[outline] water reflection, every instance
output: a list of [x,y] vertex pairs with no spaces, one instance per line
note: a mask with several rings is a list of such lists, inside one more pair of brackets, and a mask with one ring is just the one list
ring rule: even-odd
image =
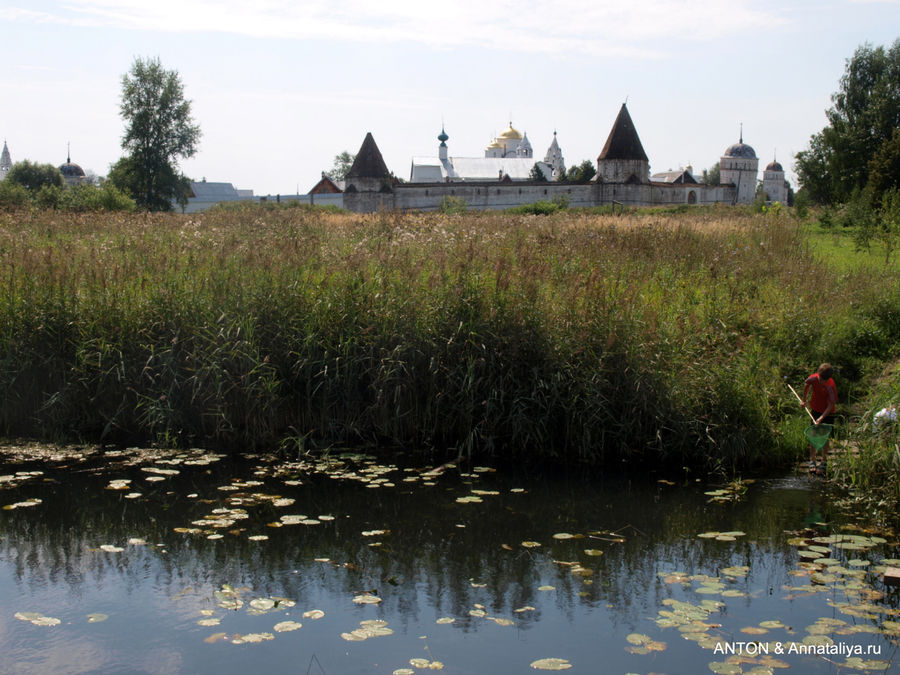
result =
[[[716,660],[706,651],[662,631],[651,621],[667,600],[692,598],[698,583],[667,583],[661,573],[718,575],[723,568],[746,565],[750,572],[722,581],[732,592],[718,621],[732,617],[744,624],[785,617],[785,623],[807,626],[824,610],[820,599],[785,602],[784,586],[796,585],[797,554],[785,533],[832,519],[827,498],[802,477],[759,482],[740,501],[727,504],[710,503],[699,484],[668,485],[625,478],[545,477],[524,481],[489,473],[447,469],[440,474],[380,468],[365,460],[315,467],[309,463],[290,465],[257,457],[249,461],[193,465],[122,461],[91,457],[79,462],[11,465],[1,472],[45,471],[0,492],[5,504],[40,498],[40,505],[0,512],[0,599],[9,612],[36,610],[63,619],[61,627],[39,628],[4,617],[0,642],[22,668],[58,672],[246,672],[261,658],[278,669],[317,663],[327,672],[390,672],[427,650],[439,652],[449,672],[508,672],[545,656],[563,656],[590,673],[600,661],[614,672],[694,672],[686,664]],[[203,639],[220,630],[229,635],[264,631],[285,618],[304,622],[303,628],[258,645],[206,644]],[[348,645],[339,636],[370,617],[386,620],[396,635]],[[670,643],[666,652],[643,658],[625,652],[625,634],[651,632]],[[297,607],[262,617],[245,612],[251,598],[288,597]],[[247,515],[220,529],[198,525],[218,509],[243,509]],[[223,610],[214,593],[227,584],[245,601],[241,610]],[[747,534],[726,543],[696,537],[701,532],[739,530]],[[150,483],[146,466],[177,466],[178,473]],[[320,520],[317,524],[271,526],[289,514]],[[351,599],[363,591],[383,599],[374,606],[356,606]],[[202,610],[212,611],[222,627],[199,627]],[[84,618],[90,611],[110,614],[107,622],[89,625]],[[511,629],[484,620],[476,610],[512,622]],[[302,611],[324,609],[324,620],[301,620]],[[112,479],[131,480],[129,491],[107,489]],[[475,489],[481,502],[459,503]],[[124,548],[112,554],[99,549],[104,543]],[[451,625],[435,625],[439,617],[455,618]],[[866,553],[878,563],[885,550]],[[294,502],[276,507],[276,497]],[[72,656],[61,669],[56,659]]]

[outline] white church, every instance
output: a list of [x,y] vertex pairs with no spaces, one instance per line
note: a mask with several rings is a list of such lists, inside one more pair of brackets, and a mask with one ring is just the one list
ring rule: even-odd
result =
[[532,171],[536,165],[547,181],[562,179],[565,173],[565,164],[554,132],[552,141],[542,161],[535,161],[531,143],[527,136],[514,128],[511,121],[509,127],[497,136],[485,149],[483,157],[455,157],[449,155],[447,143],[449,137],[443,128],[437,138],[440,142],[437,157],[413,157],[410,175],[410,183],[429,183],[502,180],[506,177],[513,181],[527,181],[532,179]]

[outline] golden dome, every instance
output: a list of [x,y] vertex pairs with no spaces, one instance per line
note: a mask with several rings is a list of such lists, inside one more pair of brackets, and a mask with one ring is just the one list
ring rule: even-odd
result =
[[492,141],[487,147],[487,149],[491,149],[502,148],[503,146],[496,140]]
[[498,137],[498,139],[511,139],[520,140],[524,137],[518,130],[514,129],[510,123],[509,128],[502,132]]

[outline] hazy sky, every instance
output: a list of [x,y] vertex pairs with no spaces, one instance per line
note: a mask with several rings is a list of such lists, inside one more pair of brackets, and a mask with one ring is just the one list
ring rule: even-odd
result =
[[511,2],[504,0],[417,1],[159,0],[0,0],[0,135],[8,144],[13,159],[62,164],[70,142],[73,161],[101,176],[121,155],[120,81],[136,57],[159,57],[164,67],[178,71],[203,134],[197,155],[181,164],[184,172],[196,180],[226,181],[261,194],[306,193],[341,150],[357,151],[367,131],[372,132],[390,170],[408,179],[412,155],[437,155],[437,136],[444,122],[451,156],[483,156],[484,146],[510,122],[530,137],[537,158],[542,158],[555,130],[567,165],[596,158],[625,99],[654,172],[692,164],[696,173],[713,165],[744,128],[744,140],[756,149],[762,169],[775,155],[792,177],[793,157],[825,123],[825,113],[850,55],[860,44],[889,45],[900,36],[899,0],[683,0]]

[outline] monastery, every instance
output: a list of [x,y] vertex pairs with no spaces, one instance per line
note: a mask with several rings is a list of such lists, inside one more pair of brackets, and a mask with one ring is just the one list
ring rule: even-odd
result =
[[[564,183],[565,166],[555,133],[543,161],[535,161],[529,138],[510,126],[487,147],[483,158],[452,157],[446,143],[449,137],[442,128],[437,157],[413,157],[409,183],[402,183],[393,178],[371,133],[367,134],[345,181],[342,205],[353,212],[370,212],[382,210],[434,210],[439,208],[443,199],[450,196],[464,200],[472,209],[504,209],[543,200],[564,198],[571,207],[590,207],[611,204],[642,206],[686,204],[750,204],[756,195],[759,160],[754,149],[741,140],[727,148],[720,160],[720,185],[699,184],[689,169],[650,176],[648,159],[627,108],[623,103],[597,161],[597,175],[588,183]],[[786,203],[787,196],[782,165],[774,161],[766,167],[763,184],[768,200]],[[533,180],[535,169],[541,172],[546,180]]]

